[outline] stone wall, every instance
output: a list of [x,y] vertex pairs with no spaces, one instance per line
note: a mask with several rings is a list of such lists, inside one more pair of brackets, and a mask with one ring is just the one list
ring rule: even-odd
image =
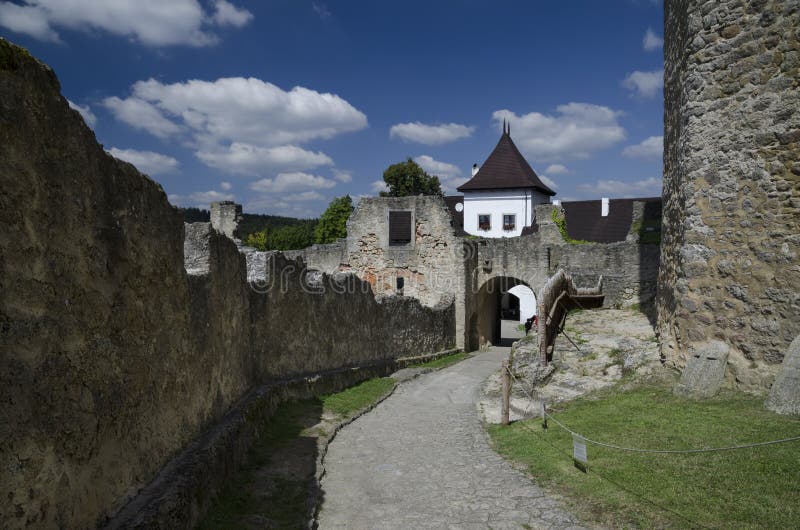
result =
[[332,273],[339,271],[341,264],[346,262],[346,240],[341,239],[334,243],[324,244],[315,244],[305,249],[285,251],[282,253],[287,257],[291,259],[301,258],[309,268],[323,272]]
[[[464,308],[464,241],[455,235],[450,214],[441,198],[430,196],[410,196],[412,197],[362,198],[348,220],[347,227],[346,254],[339,270],[354,272],[370,284],[375,294],[386,295],[398,293],[398,277],[403,281],[402,294],[419,299],[425,306],[436,306],[447,300],[455,300],[456,314],[456,345],[460,348],[464,346],[463,312]],[[389,213],[393,210],[412,211],[412,243],[404,246],[393,246],[389,244],[388,221]]]
[[[530,235],[514,238],[482,239],[471,242],[475,257],[472,263],[470,288],[467,293],[466,305],[468,344],[472,349],[484,344],[491,338],[486,333],[490,328],[484,317],[489,303],[493,303],[494,298],[486,296],[487,287],[506,286],[522,283],[528,285],[538,297],[539,291],[550,276],[560,268],[565,269],[580,287],[595,286],[600,275],[603,275],[604,307],[630,307],[637,305],[645,309],[655,298],[659,259],[659,246],[655,244],[639,244],[637,234],[631,233],[625,241],[614,243],[566,243],[552,219],[552,205],[537,205],[538,231]],[[499,277],[519,280],[500,284],[495,282]],[[643,209],[635,204],[634,213]],[[630,230],[635,230],[635,223]]]
[[[488,333],[494,326],[495,289],[525,283],[537,293],[549,276],[562,267],[572,274],[579,285],[594,286],[601,274],[604,278],[605,305],[609,307],[651,306],[655,296],[660,247],[656,244],[640,244],[638,229],[645,214],[643,203],[634,203],[630,233],[625,241],[608,244],[597,243],[577,244],[565,242],[558,227],[552,222],[552,205],[537,205],[538,231],[531,235],[509,238],[461,238],[454,234],[451,215],[440,198],[429,196],[395,198],[364,198],[349,219],[346,254],[338,269],[353,272],[369,283],[374,293],[381,295],[393,295],[399,292],[397,280],[403,278],[402,295],[416,297],[427,306],[440,303],[443,297],[456,300],[456,346],[470,350],[477,349],[491,339]],[[413,211],[414,239],[408,246],[389,246],[388,216],[391,210]],[[327,259],[315,257],[316,249],[310,248],[297,253],[313,263]],[[328,259],[328,267],[333,268],[333,260]],[[496,278],[511,278],[497,283]]]
[[722,340],[730,346],[729,379],[743,389],[761,391],[770,385],[790,343],[800,330],[800,148],[800,3],[796,0],[722,1],[679,0],[665,3],[665,120],[663,257],[659,274],[658,327],[664,357],[683,366],[690,351],[710,340]]
[[202,432],[217,422],[249,389],[274,379],[381,362],[393,357],[446,349],[454,343],[454,309],[452,303],[427,308],[410,299],[375,300],[366,283],[349,276],[309,275],[302,263],[274,255],[252,270],[256,284],[248,284],[247,260],[231,240],[211,229],[209,222],[184,226],[180,213],[169,204],[162,188],[131,165],[109,156],[61,94],[53,71],[0,38],[0,238],[0,522],[1,527],[91,527],[103,523],[154,477],[161,467]]
[[232,239],[239,236],[236,232],[238,224],[241,220],[242,216],[242,206],[232,201],[223,201],[219,202],[212,202],[210,206],[210,221],[212,226],[220,233]]
[[605,307],[626,307],[650,303],[655,298],[659,259],[659,246],[655,244],[639,244],[634,233],[625,241],[614,243],[566,243],[552,220],[552,205],[538,205],[536,210],[539,227],[537,233],[517,238],[480,240],[478,244],[478,267],[476,274],[478,287],[493,277],[507,276],[518,278],[531,287],[538,296],[538,292],[550,276],[561,268],[568,272],[579,286],[594,286],[601,274],[604,278],[603,291],[606,296],[604,303]]

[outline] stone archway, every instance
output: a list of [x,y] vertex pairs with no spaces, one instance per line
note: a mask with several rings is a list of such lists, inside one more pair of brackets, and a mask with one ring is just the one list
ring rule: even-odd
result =
[[475,312],[470,316],[468,337],[470,349],[478,349],[491,345],[508,345],[513,337],[508,337],[504,328],[514,329],[532,315],[528,315],[532,306],[535,314],[535,295],[527,283],[517,278],[508,276],[496,276],[487,280],[478,291],[475,298]]

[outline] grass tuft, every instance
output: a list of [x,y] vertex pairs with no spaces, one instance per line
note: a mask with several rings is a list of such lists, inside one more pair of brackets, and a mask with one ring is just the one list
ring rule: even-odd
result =
[[377,401],[391,390],[395,386],[395,381],[390,378],[374,378],[340,392],[323,396],[322,399],[324,410],[335,414],[342,417],[347,417],[363,409]]

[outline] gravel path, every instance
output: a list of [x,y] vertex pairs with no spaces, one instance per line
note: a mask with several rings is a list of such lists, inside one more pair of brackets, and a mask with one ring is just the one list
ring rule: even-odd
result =
[[323,502],[318,525],[321,529],[451,528],[578,528],[576,520],[521,473],[517,471],[491,450],[481,425],[476,403],[480,384],[499,367],[501,359],[508,354],[508,348],[494,348],[441,371],[426,375],[401,385],[393,396],[340,432],[330,447],[325,460],[327,473],[322,481]]

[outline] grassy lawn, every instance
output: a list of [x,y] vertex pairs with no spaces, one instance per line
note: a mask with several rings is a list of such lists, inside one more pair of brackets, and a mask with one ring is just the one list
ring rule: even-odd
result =
[[467,353],[461,352],[460,353],[456,353],[433,360],[422,363],[410,365],[409,368],[430,368],[436,370],[451,366],[471,356]]
[[[683,455],[622,452],[588,444],[588,472],[584,473],[573,466],[571,436],[551,422],[548,430],[542,430],[540,418],[503,426],[488,426],[496,449],[507,458],[523,464],[540,484],[565,496],[571,510],[586,520],[614,527],[677,528],[699,527],[722,528],[800,528],[800,441],[733,451]],[[763,399],[730,393],[715,399],[697,402],[677,397],[665,388],[643,387],[625,392],[616,390],[573,402],[554,413],[554,417],[575,431],[589,438],[622,446],[653,449],[681,449],[718,447],[800,436],[800,419],[784,417],[765,411],[762,406]]]
[[[228,482],[205,518],[198,527],[202,529],[255,528],[304,528],[313,515],[314,506],[308,502],[314,487],[314,473],[316,469],[317,439],[321,436],[327,436],[338,422],[349,418],[380,399],[394,387],[395,383],[391,378],[377,378],[368,380],[346,390],[312,399],[284,403],[262,426],[261,434],[248,456],[247,464]],[[335,421],[322,421],[323,416],[333,416]]]

